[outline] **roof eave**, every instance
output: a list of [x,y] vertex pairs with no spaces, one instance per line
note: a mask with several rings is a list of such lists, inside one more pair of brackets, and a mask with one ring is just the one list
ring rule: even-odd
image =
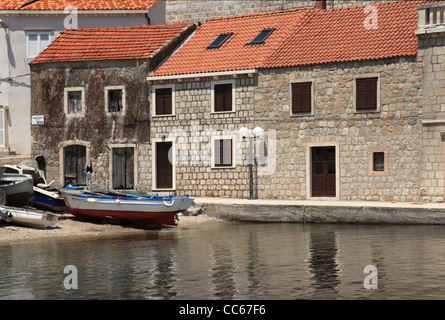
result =
[[183,74],[175,75],[155,76],[151,76],[147,77],[147,81],[157,81],[168,80],[183,79],[194,78],[215,77],[224,76],[247,75],[251,75],[256,74],[258,73],[258,69],[250,69],[246,70],[239,70],[225,71],[215,72],[201,73]]
[[[78,10],[77,14],[86,16],[90,15],[91,16],[103,15],[105,16],[109,15],[110,16],[133,15],[145,15],[150,8],[145,9],[131,10]],[[63,10],[3,10],[5,11],[0,11],[0,15],[9,16],[14,16],[43,15],[66,15],[66,12]]]

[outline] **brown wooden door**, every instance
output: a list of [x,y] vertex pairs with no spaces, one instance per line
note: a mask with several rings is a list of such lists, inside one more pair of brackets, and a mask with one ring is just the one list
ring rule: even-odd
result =
[[134,189],[134,148],[130,147],[124,147],[122,148],[113,148],[113,189]]
[[316,147],[312,149],[312,197],[336,197],[336,162],[335,147]]
[[64,148],[64,173],[65,183],[70,181],[77,185],[81,186],[86,185],[86,175],[85,171],[86,161],[86,147],[81,145],[71,145]]
[[172,146],[172,142],[157,142],[156,145],[156,189],[171,189],[173,186],[173,169],[172,164],[169,159],[169,151]]

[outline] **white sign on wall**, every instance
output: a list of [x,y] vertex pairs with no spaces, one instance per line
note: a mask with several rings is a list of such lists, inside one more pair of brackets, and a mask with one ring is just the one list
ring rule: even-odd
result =
[[32,116],[32,125],[43,125],[44,123],[44,115],[35,115],[37,116]]

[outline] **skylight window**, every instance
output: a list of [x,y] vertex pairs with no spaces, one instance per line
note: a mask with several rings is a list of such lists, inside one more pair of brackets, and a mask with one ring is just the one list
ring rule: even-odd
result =
[[209,49],[217,49],[221,47],[230,37],[234,33],[222,33],[206,48]]
[[269,28],[271,29],[264,29],[249,43],[245,45],[255,45],[264,44],[266,39],[272,34],[275,29],[273,28]]

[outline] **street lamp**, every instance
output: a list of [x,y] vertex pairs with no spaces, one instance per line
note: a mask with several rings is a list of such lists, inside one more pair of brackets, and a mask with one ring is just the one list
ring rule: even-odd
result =
[[256,159],[255,155],[253,142],[254,142],[255,137],[259,137],[263,135],[264,130],[260,127],[256,127],[252,130],[253,136],[251,133],[250,135],[250,130],[244,127],[239,130],[240,135],[243,139],[248,138],[249,140],[249,146],[247,149],[247,154],[246,159],[249,166],[249,200],[255,199],[254,195],[253,194],[253,164],[256,163]]

